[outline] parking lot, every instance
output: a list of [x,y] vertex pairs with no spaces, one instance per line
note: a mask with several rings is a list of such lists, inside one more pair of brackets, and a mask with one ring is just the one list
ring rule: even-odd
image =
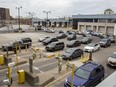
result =
[[[47,52],[44,50],[45,46],[42,46],[44,45],[40,42],[38,42],[38,39],[46,36],[55,37],[58,35],[58,31],[63,29],[61,28],[57,28],[56,30],[55,28],[55,33],[48,33],[41,31],[32,32],[26,33],[27,32],[23,33],[12,33],[0,34],[0,47],[3,44],[7,44],[9,42],[18,38],[25,37],[29,37],[31,38],[33,43],[32,42],[32,46],[36,46],[42,48],[44,53],[56,53],[54,54],[62,53],[68,49],[67,46],[66,48],[67,41],[68,43],[67,38],[63,39],[59,39],[59,41],[63,41],[65,43],[65,47],[64,50],[53,52]],[[108,66],[107,65],[107,58],[114,52],[116,52],[116,43],[112,43],[111,46],[110,46],[106,48],[99,48],[101,49],[97,51],[93,53],[92,52],[92,57],[93,61],[94,61],[103,65],[105,69],[105,78],[112,74],[115,70],[115,69]],[[47,71],[51,71],[56,68],[57,68],[57,60],[55,59],[51,60],[53,59],[47,59],[45,63],[44,62],[45,67],[40,69],[42,70],[41,71],[45,72]],[[63,80],[67,77],[65,77],[57,83],[55,84],[54,82],[54,87],[63,87],[63,83],[66,82]],[[92,36],[93,38],[92,43],[98,43],[100,41],[99,37],[93,36]],[[80,44],[82,45],[77,47],[77,48],[84,49],[84,46],[85,48],[86,44]],[[77,35],[77,39],[80,40],[84,37],[80,35]],[[69,60],[72,62],[78,63],[79,59],[74,59],[76,60]],[[46,64],[48,60],[51,63],[48,63],[48,67]],[[26,58],[28,55],[25,57],[23,56],[25,55],[21,55],[19,56]],[[61,60],[63,61],[63,64],[67,63],[64,61],[66,60]]]

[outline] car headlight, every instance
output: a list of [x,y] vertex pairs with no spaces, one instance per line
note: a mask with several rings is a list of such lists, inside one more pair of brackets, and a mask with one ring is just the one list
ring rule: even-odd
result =
[[67,82],[67,77],[65,81]]

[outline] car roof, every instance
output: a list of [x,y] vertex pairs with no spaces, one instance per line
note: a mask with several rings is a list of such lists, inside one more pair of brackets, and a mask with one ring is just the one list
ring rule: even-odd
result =
[[55,44],[60,43],[65,43],[63,42],[55,41],[57,42],[51,42]]
[[89,62],[85,64],[86,65],[81,66],[81,68],[90,72],[92,71],[99,66],[101,65],[94,62]]
[[87,45],[96,45],[96,43],[90,43]]

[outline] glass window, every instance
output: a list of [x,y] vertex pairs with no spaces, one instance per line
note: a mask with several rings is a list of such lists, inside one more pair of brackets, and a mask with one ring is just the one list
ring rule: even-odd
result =
[[75,70],[75,75],[79,77],[87,80],[88,78],[89,80],[90,72],[80,68],[79,69],[78,68],[76,72]]

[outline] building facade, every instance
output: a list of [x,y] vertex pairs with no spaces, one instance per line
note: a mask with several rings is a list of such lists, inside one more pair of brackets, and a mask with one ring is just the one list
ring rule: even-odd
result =
[[0,20],[10,20],[10,13],[8,8],[0,8]]
[[[32,25],[32,18],[20,18],[20,24],[31,25]],[[18,24],[19,23],[19,19],[17,18],[12,19],[15,20],[15,24]]]
[[105,35],[107,33],[114,34],[114,32],[116,28],[115,29],[116,19],[116,14],[99,14],[95,15],[72,15],[73,25],[72,23],[72,28],[75,29],[80,30],[78,31],[83,31],[91,29],[92,30],[104,33]]
[[44,27],[48,26],[49,27],[71,27],[71,23],[70,19],[48,19],[50,20],[42,19],[32,19],[32,24],[36,26],[36,25],[40,25]]

